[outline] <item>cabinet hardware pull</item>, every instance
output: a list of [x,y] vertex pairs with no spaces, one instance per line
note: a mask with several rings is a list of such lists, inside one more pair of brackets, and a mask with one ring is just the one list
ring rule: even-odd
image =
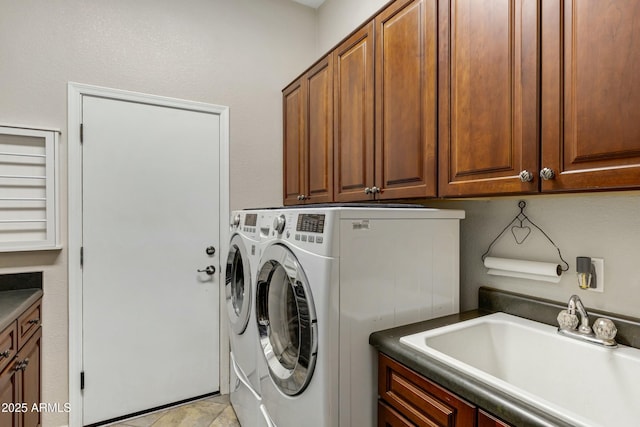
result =
[[40,321],[40,319],[38,318],[34,319],[29,319],[27,323],[32,324],[38,324]]
[[544,167],[540,172],[540,177],[544,180],[551,180],[555,178],[555,173],[552,169]]
[[371,188],[371,193],[376,194],[381,192],[380,188],[379,188],[376,186],[375,186]]
[[522,170],[519,175],[521,182],[526,183],[524,182],[529,182],[533,181],[534,177],[534,175],[530,172],[527,170]]
[[368,187],[367,187],[364,189],[364,193],[368,195],[368,194],[372,194],[372,189]]
[[3,352],[0,353],[0,359],[4,358],[8,358],[10,355],[12,350],[8,349]]

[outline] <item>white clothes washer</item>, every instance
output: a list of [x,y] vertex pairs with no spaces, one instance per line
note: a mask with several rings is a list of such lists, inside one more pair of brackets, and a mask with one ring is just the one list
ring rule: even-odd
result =
[[257,328],[255,318],[255,278],[259,259],[258,211],[247,210],[231,212],[231,235],[225,273],[225,290],[230,342],[230,399],[241,425],[248,427],[258,426],[258,420],[260,401],[260,383],[257,370],[258,356],[258,347]]
[[465,216],[463,211],[379,205],[355,207],[312,205],[293,209],[265,210],[260,213],[261,254],[256,281],[256,314],[261,356],[259,360],[261,407],[264,418],[277,427],[359,427],[376,425],[377,379],[376,351],[367,344],[370,332],[455,313],[459,311],[459,221]]

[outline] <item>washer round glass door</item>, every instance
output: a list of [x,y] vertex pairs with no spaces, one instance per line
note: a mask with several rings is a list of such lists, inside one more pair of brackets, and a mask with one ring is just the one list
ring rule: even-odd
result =
[[250,265],[247,251],[241,237],[236,234],[231,238],[226,267],[225,284],[225,289],[228,315],[231,328],[233,332],[239,335],[243,333],[247,326],[250,317],[251,295],[251,278]]
[[307,278],[293,253],[283,245],[276,244],[267,248],[263,255],[256,282],[256,311],[260,343],[269,368],[269,372],[273,381],[282,392],[291,396],[299,394],[305,389],[312,377],[317,353],[317,327],[315,309]]

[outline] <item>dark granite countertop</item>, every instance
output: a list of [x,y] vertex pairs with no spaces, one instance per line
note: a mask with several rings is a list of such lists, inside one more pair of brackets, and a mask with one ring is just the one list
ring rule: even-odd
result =
[[[559,303],[504,291],[483,287],[479,294],[479,309],[372,333],[368,342],[379,351],[448,389],[463,398],[517,427],[548,427],[552,426],[571,427],[570,424],[498,389],[494,388],[463,372],[458,371],[431,357],[401,344],[399,340],[403,336],[475,318],[495,312],[500,311],[552,325],[559,310],[566,307]],[[636,347],[640,337],[640,320],[610,314],[620,332],[616,338],[619,343]]]
[[43,294],[42,290],[37,288],[32,288],[28,289],[0,291],[0,331],[4,330],[4,329],[30,306],[38,300]]

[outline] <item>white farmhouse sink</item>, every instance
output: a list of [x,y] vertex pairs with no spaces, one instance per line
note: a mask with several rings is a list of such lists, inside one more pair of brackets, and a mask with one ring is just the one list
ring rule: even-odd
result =
[[443,327],[402,337],[401,343],[441,361],[452,368],[468,374],[483,382],[544,410],[577,426],[640,426],[640,350],[620,345],[614,349],[606,348],[558,335],[555,327],[503,313],[495,313]]

